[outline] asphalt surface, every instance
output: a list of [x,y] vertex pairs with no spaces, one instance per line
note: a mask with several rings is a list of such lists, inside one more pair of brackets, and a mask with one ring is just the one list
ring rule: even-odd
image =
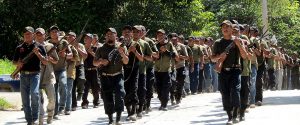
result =
[[[169,104],[169,111],[157,111],[160,105],[158,100],[155,97],[152,102],[153,111],[148,114],[145,114],[142,119],[139,119],[135,122],[125,121],[127,115],[125,110],[122,116],[122,124],[125,125],[225,125],[227,120],[227,116],[222,107],[221,98],[220,93],[204,93],[206,94],[190,95],[183,99],[181,104],[176,106],[172,106]],[[269,124],[276,125],[300,125],[299,117],[300,113],[300,90],[289,90],[287,91],[264,91],[264,97],[263,106],[261,106],[249,109],[249,113],[246,113],[246,120],[237,124],[241,125],[260,125],[264,124],[269,125]],[[106,125],[108,121],[107,117],[104,113],[103,103],[101,101],[101,106],[98,108],[93,108],[91,102],[88,109],[83,109],[79,108],[78,110],[73,112],[68,116],[64,115],[60,115],[58,120],[53,121],[53,125]],[[0,111],[0,125],[22,125],[26,124],[24,117],[24,112],[19,110],[14,111]],[[0,97],[4,97],[11,102],[19,105],[20,108],[20,93],[0,93]],[[88,99],[92,100],[91,94]]]

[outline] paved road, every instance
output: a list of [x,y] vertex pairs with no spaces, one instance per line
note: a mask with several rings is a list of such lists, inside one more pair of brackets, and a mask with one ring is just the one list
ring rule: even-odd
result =
[[[162,111],[158,111],[159,103],[157,99],[154,99],[152,103],[153,111],[143,117],[134,123],[130,122],[124,121],[126,114],[127,113],[123,113],[122,123],[125,125],[224,125],[227,120],[226,113],[222,110],[222,106],[220,97],[220,93],[212,93],[208,94],[192,95],[184,99],[180,105],[180,106],[169,107],[170,110],[166,112]],[[238,123],[240,125],[253,125],[270,124],[277,125],[281,124],[286,125],[299,125],[300,123],[299,119],[300,111],[300,90],[291,90],[289,91],[268,91],[264,92],[264,102],[263,106],[250,109],[249,113],[246,114],[246,121]],[[54,121],[54,125],[107,125],[107,118],[104,112],[103,105],[95,109],[94,109],[91,104],[89,109],[80,109],[74,112],[72,112],[70,116],[61,115],[59,120]],[[21,125],[25,124],[24,115],[23,111],[0,111],[0,125]],[[0,95],[1,98],[1,92]]]

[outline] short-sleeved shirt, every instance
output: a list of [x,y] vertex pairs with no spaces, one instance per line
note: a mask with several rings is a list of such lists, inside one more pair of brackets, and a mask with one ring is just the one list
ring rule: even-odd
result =
[[[148,44],[149,42],[150,49],[151,47],[152,52],[158,52],[158,48],[157,50],[156,43],[154,41],[147,37],[145,37],[145,40]],[[145,61],[147,69],[148,68],[153,68],[154,64],[153,60],[152,62],[146,61]]]
[[[128,64],[124,64],[124,67],[122,67],[126,70],[127,69],[132,70],[132,67],[139,67],[140,62],[136,56],[133,52],[129,52],[128,54],[128,58],[129,58]],[[129,48],[131,46],[135,46],[136,48],[136,50],[139,54],[143,55],[141,46],[138,42],[134,42],[132,39],[126,46],[126,48]]]
[[200,46],[195,44],[192,46],[188,46],[191,48],[193,55],[192,54],[194,61],[194,63],[200,63],[200,57],[204,56],[203,55],[203,53]]
[[[238,66],[236,65],[241,65],[241,59],[239,50],[237,46],[235,45],[233,45],[233,48],[232,46],[227,54],[227,58],[224,60],[223,65],[222,69],[223,68],[232,68]],[[227,40],[223,38],[217,40],[216,41],[213,46],[213,55],[218,55],[224,52],[227,46],[228,46],[232,43],[234,44],[232,39],[228,40]]]
[[73,54],[73,60],[68,60],[67,63],[68,63],[67,68],[67,78],[71,78],[75,80],[76,74],[76,70],[75,65],[76,67],[76,62],[80,61],[79,60],[79,56],[78,52],[75,48],[74,46],[70,46],[71,50]]
[[[204,55],[208,56],[208,52],[209,46],[208,46],[204,44],[205,45],[200,45],[201,51],[202,49],[203,55]],[[210,62],[210,59],[208,58],[204,58],[204,62],[205,64]]]
[[[105,73],[112,74],[120,72],[122,72],[123,65],[122,58],[120,54],[117,49],[118,49],[119,45],[120,47],[119,43],[117,43],[114,45],[110,45],[106,43],[103,46],[98,48],[95,54],[95,59],[97,60],[101,58],[103,59],[107,59],[109,61],[108,65],[103,67],[101,70],[101,72]],[[125,53],[127,53],[127,50],[125,46],[124,45]]]
[[[58,63],[53,65],[54,69],[54,71],[61,71],[66,70],[67,65],[66,58],[67,57],[61,57],[59,54],[59,58]],[[64,39],[59,42],[61,43],[55,43],[51,41],[51,38],[48,42],[52,43],[54,46],[57,46],[56,52],[58,53],[59,52],[65,48],[68,47],[66,51],[68,52],[66,53],[71,52],[71,49],[67,46],[68,44],[69,43],[65,40]]]
[[178,55],[176,50],[171,42],[165,41],[164,44],[158,43],[156,45],[157,48],[159,48],[163,46],[165,46],[167,50],[163,53],[159,53],[160,58],[159,59],[155,61],[154,70],[157,72],[171,72],[171,67],[172,63],[171,60],[177,55]]
[[[175,48],[178,54],[179,55],[188,56],[188,53],[186,48],[184,44],[180,43],[177,43],[177,45],[174,45]],[[185,60],[181,60],[177,62],[175,62],[175,68],[178,68],[185,67]]]
[[36,45],[38,47],[41,54],[41,55],[46,56],[46,54],[45,50],[43,46],[38,44],[39,43],[33,42],[32,44],[28,44],[24,42],[16,48],[15,53],[13,59],[14,62],[20,61],[18,60],[24,61],[23,59],[28,55],[31,53],[32,57],[28,58],[29,59],[25,61],[21,69],[21,71],[29,71],[31,72],[40,71],[40,65],[41,63],[38,57],[32,51]]
[[[142,52],[144,55],[145,56],[151,56],[153,51],[151,49],[149,43],[141,39],[138,41],[138,42],[141,47],[142,51]],[[146,62],[145,58],[143,62],[140,62],[139,67],[139,73],[142,74],[146,74],[146,64],[147,60]]]
[[[260,46],[257,46],[260,48],[258,49],[264,48],[265,49],[269,49],[269,48],[265,40],[261,40],[257,38],[256,37],[256,42],[254,43],[258,43],[256,44]],[[261,64],[265,63],[265,57],[263,56],[263,52],[261,49],[261,54],[259,57],[257,54],[257,58],[258,66],[263,65]]]

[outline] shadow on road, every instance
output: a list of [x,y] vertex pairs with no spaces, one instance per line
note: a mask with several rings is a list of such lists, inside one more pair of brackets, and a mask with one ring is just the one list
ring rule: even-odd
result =
[[263,98],[263,105],[289,105],[296,104],[300,104],[300,96],[291,96],[287,97],[269,97]]

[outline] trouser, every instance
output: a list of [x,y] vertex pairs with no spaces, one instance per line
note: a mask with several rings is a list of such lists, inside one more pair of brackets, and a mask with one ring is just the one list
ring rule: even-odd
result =
[[182,97],[182,93],[184,84],[185,74],[185,67],[181,67],[181,68],[176,69],[176,81],[174,81],[172,82],[171,93],[171,97],[170,97],[172,101],[176,100],[178,102],[180,101]]
[[22,74],[21,72],[20,79],[20,90],[22,102],[23,109],[25,114],[25,118],[28,123],[29,124],[30,124],[35,121],[38,120],[39,112],[39,102],[40,97],[39,93],[40,77],[39,73],[33,74]]
[[138,106],[138,113],[142,112],[143,110],[143,108],[146,102],[146,90],[147,92],[146,85],[146,74],[142,74],[144,73],[140,74],[139,73],[138,84],[138,91],[137,89],[138,101],[139,102],[138,104],[139,108]]
[[54,113],[55,105],[55,91],[54,84],[50,83],[45,83],[47,84],[43,84],[40,90],[40,95],[41,99],[40,103],[41,101],[40,108],[40,119],[43,118],[44,114],[45,115],[44,105],[43,107],[44,101],[43,92],[42,90],[43,88],[47,96],[48,100],[47,111],[48,117],[53,117]]
[[275,79],[275,70],[271,68],[269,69],[268,70],[269,81],[268,84],[268,88],[271,89],[275,88],[276,84]]
[[156,81],[157,91],[158,97],[161,103],[161,107],[166,108],[167,106],[167,104],[169,100],[170,86],[171,86],[170,73],[168,72],[155,72],[155,77]]
[[184,82],[185,80],[184,87],[184,92],[186,93],[190,93],[190,77],[189,70],[190,70],[188,65],[185,69],[186,76]]
[[146,72],[146,107],[149,108],[150,108],[151,100],[153,97],[153,86],[155,82],[154,69],[152,68],[148,68]]
[[299,74],[292,74],[291,77],[292,89],[299,89]]
[[249,76],[241,76],[241,89],[240,93],[241,105],[241,110],[245,110],[246,109],[248,105],[249,89]]
[[191,93],[196,93],[198,89],[199,83],[199,65],[200,64],[196,63],[194,65],[194,70],[192,73],[191,70],[189,71],[190,77],[190,87]]
[[65,108],[66,100],[67,84],[67,77],[66,70],[61,70],[63,71],[55,71],[56,82],[55,87],[56,98],[55,111],[54,115],[57,115],[59,110],[63,110]]
[[240,69],[232,69],[228,71],[223,69],[219,75],[220,88],[221,96],[222,94],[222,99],[223,107],[225,111],[232,111],[234,107],[235,108],[239,108],[240,106],[240,91],[241,87],[240,74],[241,73]]
[[283,79],[282,88],[283,90],[287,90],[288,88],[288,83],[287,70],[288,70],[287,67],[284,67],[283,72]]
[[204,87],[205,83],[204,77],[205,79],[204,74],[204,69],[199,69],[199,82],[197,90],[197,92],[203,92],[203,85]]
[[211,67],[210,63],[205,63],[207,64],[204,64],[203,76],[203,80],[201,81],[203,81],[203,85],[202,85],[204,89],[204,91],[209,92],[213,91],[211,90],[212,88],[212,74]]
[[124,86],[126,94],[124,99],[125,105],[127,108],[128,116],[130,116],[136,113],[136,106],[138,103],[138,99],[137,92],[138,86],[139,68],[140,67],[136,66],[133,68],[124,68],[124,80],[125,78]]
[[212,63],[211,67],[212,75],[212,80],[213,88],[213,92],[215,92],[219,90],[218,83],[218,74],[214,69],[213,71],[215,64],[216,63]]
[[259,66],[257,71],[256,84],[256,91],[255,100],[256,102],[261,101],[262,103],[263,95],[263,77],[265,69],[265,65],[263,64]]
[[74,79],[72,78],[67,78],[67,88],[66,101],[66,105],[65,109],[66,111],[70,111],[71,110],[72,100],[72,91]]
[[123,112],[124,110],[124,99],[125,93],[124,86],[123,75],[121,74],[114,76],[104,76],[102,75],[100,79],[101,80],[102,96],[104,104],[105,114],[110,115],[114,113],[115,112]]
[[252,64],[251,66],[250,81],[250,85],[249,83],[250,87],[249,85],[250,91],[250,104],[255,104],[256,90],[256,84],[257,70],[256,65]]
[[[80,66],[76,66],[76,77],[73,83],[72,94],[72,107],[77,107],[77,98],[82,98],[82,97],[84,90],[84,85],[86,81],[85,77],[84,66],[82,65],[78,65]],[[78,94],[78,96],[76,96],[76,91]]]
[[100,82],[97,72],[98,74],[97,70],[85,70],[86,84],[85,82],[84,93],[82,98],[82,102],[81,106],[88,105],[89,101],[88,100],[88,94],[90,89],[92,90],[93,98],[94,98],[93,103],[93,105],[99,105],[100,101],[99,103],[100,91]]

